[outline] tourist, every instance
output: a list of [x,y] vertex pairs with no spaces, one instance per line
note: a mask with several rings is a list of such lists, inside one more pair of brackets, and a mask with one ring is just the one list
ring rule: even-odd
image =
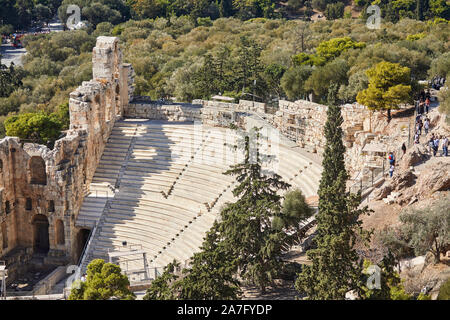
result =
[[442,143],[443,155],[443,156],[447,157],[448,155],[448,138],[445,136]]
[[424,110],[424,106],[425,102],[422,100],[420,100],[418,108],[418,114],[420,115],[422,114]]
[[439,136],[436,135],[436,136],[433,142],[433,155],[436,156],[438,149],[440,140],[439,142]]
[[419,120],[418,125],[419,136],[420,135],[421,135],[423,125],[422,120]]
[[403,152],[403,156],[406,152],[406,147],[405,143],[403,143],[401,148]]
[[430,149],[430,153],[432,153],[434,149],[434,135],[433,133],[428,143],[428,145]]
[[389,174],[391,178],[392,178],[395,166],[394,168],[394,165],[391,165],[389,170]]
[[393,152],[390,152],[389,155],[389,161],[390,165],[395,165],[395,158]]
[[428,115],[430,104],[430,98],[427,97],[425,101],[426,114],[427,113]]
[[425,134],[428,134],[429,127],[430,123],[428,118],[425,118],[424,124]]
[[417,131],[414,138],[414,142],[415,144],[419,144],[420,143],[419,139],[419,135],[418,131]]

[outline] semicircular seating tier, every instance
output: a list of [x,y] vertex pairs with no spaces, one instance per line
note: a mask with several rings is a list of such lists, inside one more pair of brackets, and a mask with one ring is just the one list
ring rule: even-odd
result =
[[[147,121],[127,119],[117,122],[110,136],[77,219],[77,226],[81,228],[91,228],[96,222],[98,227],[91,242],[83,267],[92,259],[101,258],[108,260],[108,252],[119,250],[125,242],[129,246],[137,246],[146,252],[148,266],[162,268],[175,259],[183,263],[192,257],[193,253],[198,252],[204,237],[218,215],[222,206],[227,202],[235,202],[232,192],[235,185],[234,177],[222,174],[232,165],[243,160],[242,151],[232,148],[243,139],[236,130],[184,122]],[[307,199],[316,197],[321,173],[321,166],[318,159],[302,150],[289,140],[277,137],[273,139],[269,138],[265,141],[273,155],[272,162],[264,165],[268,172],[276,172],[294,188],[300,189]],[[132,259],[128,259],[126,268],[130,270],[142,263],[138,261],[134,267]]]

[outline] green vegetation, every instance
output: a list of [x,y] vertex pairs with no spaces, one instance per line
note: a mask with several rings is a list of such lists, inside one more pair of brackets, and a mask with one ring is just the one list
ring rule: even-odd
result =
[[129,289],[129,281],[127,277],[121,273],[120,267],[111,263],[106,263],[101,259],[95,259],[88,264],[87,271],[87,278],[85,282],[77,281],[73,283],[69,300],[109,300],[113,299],[130,300],[134,300],[135,296]]
[[369,81],[368,88],[359,92],[357,96],[357,101],[370,109],[379,110],[388,110],[388,119],[390,119],[390,110],[398,107],[402,103],[412,102],[411,91],[411,86],[410,69],[394,63],[386,62],[381,62],[372,68],[367,70],[366,73]]
[[440,255],[443,251],[450,243],[450,235],[449,231],[450,219],[450,211],[448,210],[449,196],[444,196],[437,201],[432,206],[421,209],[414,209],[403,212],[400,216],[401,225],[397,228],[388,228],[381,233],[380,238],[384,244],[398,260],[409,255],[413,252],[417,255],[423,255],[429,252],[433,254],[435,263],[440,262]]
[[41,144],[45,144],[50,147],[52,147],[56,139],[58,139],[61,134],[61,130],[67,130],[70,123],[68,104],[64,104],[59,106],[58,110],[56,112],[49,114],[43,112],[29,113],[25,113],[8,117],[4,123],[7,136],[16,136],[22,139]]
[[306,295],[308,299],[314,300],[321,299],[344,299],[347,292],[354,290],[360,297],[363,291],[363,284],[362,280],[363,268],[358,255],[354,246],[358,239],[367,240],[369,234],[362,230],[360,216],[369,212],[367,207],[358,208],[360,203],[360,195],[346,193],[346,183],[348,176],[345,168],[344,157],[345,148],[342,139],[343,132],[341,126],[343,120],[340,107],[329,105],[327,113],[327,120],[324,130],[326,141],[322,164],[323,169],[318,192],[319,198],[319,210],[316,216],[317,226],[316,235],[313,241],[316,247],[307,251],[308,259],[312,261],[312,265],[304,265],[296,281],[295,286],[300,293]]
[[448,71],[448,50],[450,34],[450,25],[445,21],[429,23],[405,19],[396,24],[386,23],[382,29],[373,31],[366,28],[363,19],[346,19],[308,23],[303,21],[259,18],[245,21],[233,18],[221,18],[209,21],[205,16],[195,22],[188,16],[139,20],[130,20],[115,26],[109,22],[99,22],[95,28],[24,37],[23,42],[28,52],[24,59],[24,67],[14,67],[14,72],[3,69],[1,85],[3,94],[0,98],[0,121],[9,115],[40,112],[54,113],[59,105],[67,102],[69,93],[92,76],[91,52],[98,35],[114,35],[119,37],[126,62],[131,62],[136,72],[136,95],[147,95],[154,99],[174,97],[181,101],[189,101],[199,98],[206,98],[219,93],[236,98],[252,99],[254,94],[256,101],[268,101],[286,97],[292,100],[306,97],[312,93],[315,101],[324,103],[328,102],[328,88],[333,87],[336,104],[354,102],[358,93],[368,88],[370,82],[365,72],[383,61],[398,64],[403,68],[410,68],[412,96],[418,87],[414,82],[418,79],[429,79]]
[[[380,278],[380,288],[378,289],[374,288],[370,289],[363,285],[363,291],[362,298],[372,300],[410,300],[414,297],[406,293],[399,275],[398,272],[394,271],[393,266],[395,265],[395,261],[392,255],[388,253],[381,262],[379,266],[381,271]],[[364,274],[370,265],[374,264],[366,259],[364,262]],[[426,300],[428,296],[423,295],[419,298],[422,300]]]
[[450,278],[449,278],[441,285],[437,299],[440,300],[450,300]]

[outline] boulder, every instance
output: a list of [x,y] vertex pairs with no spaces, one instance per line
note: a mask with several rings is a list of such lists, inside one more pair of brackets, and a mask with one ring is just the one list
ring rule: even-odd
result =
[[446,191],[450,190],[450,163],[444,163],[440,161],[436,163],[430,171],[426,172],[421,172],[421,179],[419,179],[419,183],[418,190],[429,191],[427,192],[433,193],[439,191]]
[[415,175],[412,171],[407,170],[407,171],[402,172],[394,177],[391,183],[394,187],[393,189],[398,190],[402,190],[411,186],[415,183],[416,176]]
[[389,195],[392,191],[392,186],[389,184],[380,188],[374,195],[375,200],[379,200],[383,199]]
[[415,166],[427,160],[430,156],[426,147],[422,145],[418,144],[415,144],[415,145],[408,150],[407,150],[405,154],[401,159],[400,164],[400,168],[406,170],[407,170],[411,167]]

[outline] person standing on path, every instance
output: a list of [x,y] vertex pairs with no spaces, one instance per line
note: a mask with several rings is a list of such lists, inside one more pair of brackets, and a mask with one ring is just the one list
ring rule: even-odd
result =
[[391,165],[389,170],[389,174],[392,179],[393,173],[395,168],[394,165]]
[[395,158],[393,152],[390,152],[389,155],[389,161],[390,165],[395,165]]
[[425,134],[428,134],[429,127],[430,123],[428,118],[425,118],[424,124]]
[[401,148],[403,152],[403,156],[406,152],[406,147],[405,143],[403,143]]
[[443,143],[443,156],[447,157],[448,155],[448,137],[444,137],[443,141],[442,145]]
[[436,136],[433,143],[433,155],[436,156],[438,150],[439,144],[439,136],[436,135]]
[[429,97],[427,97],[425,101],[425,109],[427,114],[428,114],[430,105],[430,101],[431,102]]
[[432,153],[434,149],[434,135],[433,133],[428,143],[429,148],[429,152]]

